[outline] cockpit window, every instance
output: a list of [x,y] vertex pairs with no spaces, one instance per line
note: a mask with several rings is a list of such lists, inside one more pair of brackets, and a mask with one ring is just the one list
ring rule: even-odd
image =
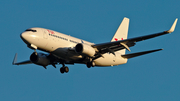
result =
[[28,29],[24,31],[28,31],[37,32],[37,30],[29,29]]

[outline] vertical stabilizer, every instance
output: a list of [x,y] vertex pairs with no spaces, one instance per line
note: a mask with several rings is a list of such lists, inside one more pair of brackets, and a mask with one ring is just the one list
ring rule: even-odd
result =
[[[121,23],[115,34],[112,39],[111,42],[121,40],[127,39],[129,24],[129,18],[127,18],[125,17]],[[125,54],[125,50],[127,49],[122,49],[124,50],[117,51],[120,52],[121,54]]]

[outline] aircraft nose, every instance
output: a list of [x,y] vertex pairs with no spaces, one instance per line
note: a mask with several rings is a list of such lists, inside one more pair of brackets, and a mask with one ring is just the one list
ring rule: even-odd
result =
[[26,40],[28,38],[29,34],[25,32],[23,33],[21,33],[20,36],[22,40]]
[[30,34],[26,32],[24,32],[20,34],[21,39],[27,44],[29,44],[29,42]]

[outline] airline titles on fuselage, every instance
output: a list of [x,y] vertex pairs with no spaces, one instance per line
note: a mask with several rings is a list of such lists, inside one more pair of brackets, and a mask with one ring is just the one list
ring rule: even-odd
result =
[[[69,39],[56,35],[55,34],[53,31],[49,31],[48,29],[49,35],[49,36],[53,36],[53,37],[57,38],[68,41],[68,40]],[[71,40],[69,40],[70,42],[74,43],[78,43],[78,42]]]

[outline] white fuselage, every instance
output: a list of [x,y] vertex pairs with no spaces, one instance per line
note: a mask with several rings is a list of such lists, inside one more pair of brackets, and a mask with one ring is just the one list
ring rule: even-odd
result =
[[[93,43],[91,43],[74,37],[70,36],[54,31],[42,28],[30,28],[37,31],[36,32],[28,31],[26,31],[21,34],[21,37],[26,44],[31,48],[38,47],[36,48],[50,53],[55,55],[60,58],[67,61],[75,61],[83,58],[83,55],[76,53],[74,47],[79,43],[81,43],[89,45],[90,46],[95,44]],[[101,56],[104,56],[99,58],[95,60],[94,59],[95,65],[96,66],[111,66],[123,64],[127,63],[127,59],[126,58],[122,58],[120,53],[117,52],[116,51],[114,56],[112,53],[106,53]],[[83,61],[82,63],[84,63]]]

